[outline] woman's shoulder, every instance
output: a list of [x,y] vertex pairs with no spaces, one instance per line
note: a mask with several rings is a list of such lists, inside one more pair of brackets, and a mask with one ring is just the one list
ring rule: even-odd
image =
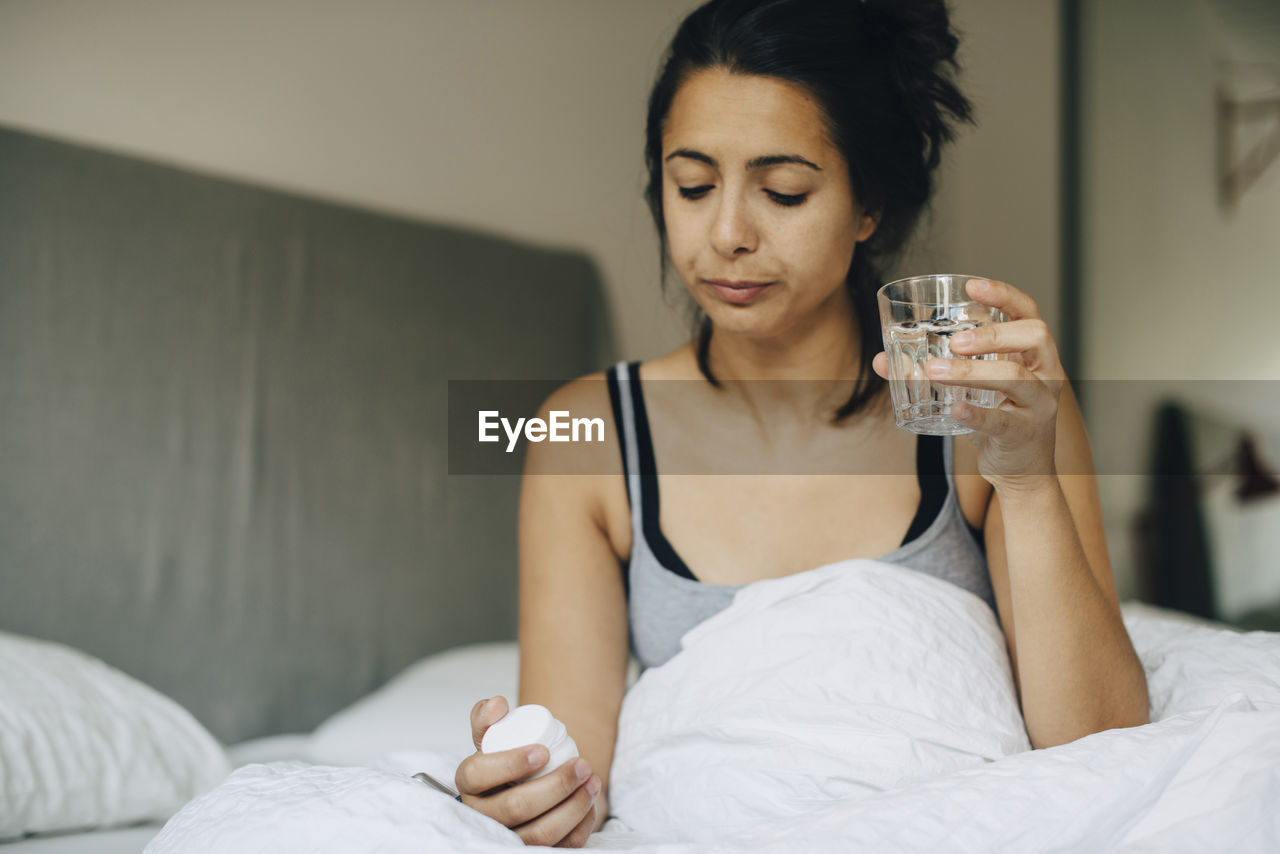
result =
[[[603,441],[591,441],[578,448],[575,444],[557,450],[572,453],[557,453],[546,443],[530,447],[530,451],[544,460],[574,457],[580,462],[574,467],[581,472],[584,459],[594,474],[622,474],[621,455],[614,405],[610,389],[610,376],[618,364],[628,367],[638,364],[642,383],[649,389],[652,382],[682,379],[694,379],[700,377],[691,344],[649,360],[617,363],[608,367],[567,381],[557,387],[544,399],[537,412],[537,417],[549,422],[552,413],[558,413],[562,422],[579,419],[598,420],[603,426]],[[599,429],[593,425],[591,433],[594,439],[599,438]]]
[[609,376],[619,364],[629,369],[633,365],[638,365],[642,381],[660,381],[682,379],[696,379],[700,376],[691,344],[652,359],[618,362],[601,370],[575,378],[559,386],[544,402],[543,409],[577,407],[585,410],[599,408],[601,404],[608,405],[610,401],[608,385]]
[[696,355],[693,344],[689,343],[651,359],[626,361],[615,363],[604,370],[582,377],[565,386],[581,381],[604,381],[607,374],[613,371],[616,366],[621,365],[627,368],[637,364],[643,380],[659,380],[696,379],[701,377],[696,360]]
[[560,420],[571,422],[585,419],[590,440],[557,444],[546,443],[528,444],[524,475],[555,475],[543,489],[550,489],[561,508],[578,507],[592,519],[608,540],[611,549],[619,560],[625,560],[631,549],[630,513],[623,467],[620,437],[608,386],[608,368],[578,377],[560,385],[542,403],[538,415],[549,422],[553,412],[563,413]]
[[704,378],[697,364],[696,347],[691,341],[659,357],[641,365],[641,371],[644,379],[667,380],[695,380]]
[[546,465],[554,460],[562,467],[567,460],[575,460],[573,468],[580,470],[584,462],[592,471],[606,465],[610,458],[608,446],[613,446],[612,456],[616,458],[616,425],[613,418],[606,370],[601,370],[572,379],[558,386],[546,397],[538,408],[536,416],[549,424],[554,417],[563,423],[579,422],[587,427],[580,441],[557,444],[542,442],[529,445],[530,458],[537,464],[534,473],[557,473]]
[[[537,413],[538,417],[548,420],[553,412],[566,414],[562,419],[600,419],[604,427],[604,441],[591,443],[598,446],[595,457],[602,462],[617,462],[617,469],[621,473],[620,450],[617,444],[617,428],[608,380],[615,366],[577,377],[558,386],[544,399]],[[696,363],[690,347],[683,347],[648,361],[622,363],[628,366],[638,363],[643,382],[685,379],[698,376]],[[610,470],[602,473],[612,473],[612,465]]]

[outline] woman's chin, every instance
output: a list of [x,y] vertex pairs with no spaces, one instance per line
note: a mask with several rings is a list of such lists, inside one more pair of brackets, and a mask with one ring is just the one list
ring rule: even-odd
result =
[[704,306],[704,311],[711,320],[713,326],[718,334],[738,336],[749,338],[768,338],[780,334],[785,326],[776,312],[762,310],[757,307],[739,307],[725,305],[713,307],[708,312]]

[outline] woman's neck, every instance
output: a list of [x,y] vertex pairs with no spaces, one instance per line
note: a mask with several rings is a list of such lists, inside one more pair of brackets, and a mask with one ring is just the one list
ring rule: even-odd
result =
[[734,335],[713,328],[707,354],[708,367],[727,393],[742,400],[759,418],[813,416],[825,420],[849,398],[859,374],[861,337],[847,292],[843,288],[833,296],[837,303],[816,311],[812,322],[798,325],[781,334],[769,337]]

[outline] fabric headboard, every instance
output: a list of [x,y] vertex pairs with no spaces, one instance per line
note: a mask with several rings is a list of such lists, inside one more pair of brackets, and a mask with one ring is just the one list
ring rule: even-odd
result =
[[599,274],[586,256],[319,202],[0,128],[0,629],[63,642],[92,653],[177,699],[225,742],[308,729],[425,654],[463,643],[516,637],[516,477],[449,476],[445,444],[449,379],[567,379],[600,369],[614,358]]

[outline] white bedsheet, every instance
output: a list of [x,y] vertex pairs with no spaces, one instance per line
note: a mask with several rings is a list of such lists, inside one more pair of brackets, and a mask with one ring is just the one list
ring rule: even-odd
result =
[[[745,587],[729,608],[687,633],[679,655],[644,674],[625,697],[611,782],[612,819],[589,846],[641,851],[1141,851],[1280,851],[1280,634],[1238,633],[1133,614],[1125,618],[1148,673],[1154,724],[1104,732],[1053,749],[1030,751],[1016,713],[1008,667],[993,616],[980,600],[945,581],[862,559]],[[294,762],[252,765],[236,771],[222,786],[185,807],[150,844],[148,854],[246,851],[489,851],[521,846],[508,829],[391,769],[326,767]],[[448,765],[455,757],[409,757],[428,771]]]
[[[128,827],[26,838],[0,845],[2,854],[140,854],[158,833],[163,825],[159,822]],[[309,756],[311,735],[307,733],[277,735],[255,739],[228,746],[226,750],[234,767],[281,760],[294,760]]]
[[6,854],[140,854],[161,829],[160,825],[148,824],[133,827],[27,838],[0,845],[0,850]]

